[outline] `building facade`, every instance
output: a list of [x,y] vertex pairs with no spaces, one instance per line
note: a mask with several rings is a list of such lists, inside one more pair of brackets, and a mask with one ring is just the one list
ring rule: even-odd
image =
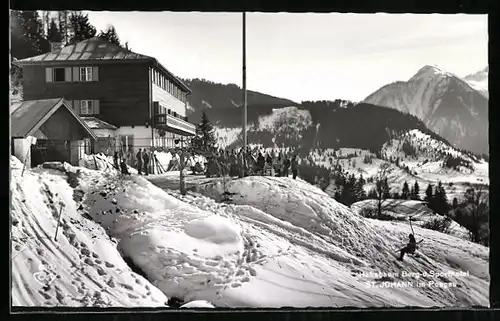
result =
[[98,136],[88,127],[63,98],[58,99],[52,99],[25,101],[11,104],[10,108],[11,128],[11,154],[15,156],[28,167],[35,166],[48,161],[56,161],[67,162],[73,165],[78,165],[78,161],[85,152],[85,141],[95,142]]
[[134,153],[138,148],[173,147],[177,138],[192,136],[195,134],[195,126],[187,120],[187,98],[191,91],[183,82],[170,72],[154,58],[144,55],[138,54],[102,39],[96,37],[37,56],[17,61],[23,68],[23,92],[25,100],[48,99],[63,96],[71,105],[74,110],[79,116],[96,118],[114,126],[116,130],[110,131],[121,148],[127,152]]

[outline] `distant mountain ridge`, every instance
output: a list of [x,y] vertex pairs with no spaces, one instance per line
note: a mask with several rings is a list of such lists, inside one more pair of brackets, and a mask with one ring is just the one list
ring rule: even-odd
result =
[[489,150],[488,137],[488,99],[481,93],[472,87],[468,82],[453,74],[445,71],[438,67],[429,65],[423,67],[407,81],[398,81],[384,86],[367,97],[364,102],[376,105],[385,106],[414,115],[423,121],[428,128],[444,137],[458,148],[481,154],[487,154]]
[[464,80],[468,82],[469,85],[480,92],[485,95],[486,98],[489,98],[488,80],[489,74],[489,68],[488,66],[484,68],[484,69],[477,72],[464,77]]

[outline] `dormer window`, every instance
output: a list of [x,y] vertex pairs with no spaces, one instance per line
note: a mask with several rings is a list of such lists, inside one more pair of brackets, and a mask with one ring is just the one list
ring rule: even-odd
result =
[[92,73],[92,67],[80,67],[80,78],[79,76],[80,81],[91,81],[93,80]]

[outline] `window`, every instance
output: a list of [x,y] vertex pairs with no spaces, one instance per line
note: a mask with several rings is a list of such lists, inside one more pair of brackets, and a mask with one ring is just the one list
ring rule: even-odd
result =
[[56,82],[62,82],[66,81],[65,72],[65,68],[54,68],[53,71],[53,81]]
[[81,100],[80,103],[80,114],[83,115],[93,115],[94,113],[94,105],[92,100]]
[[80,67],[80,75],[79,80],[82,81],[91,81],[93,80],[92,73],[92,67]]
[[84,138],[84,149],[83,153],[88,155],[92,154],[92,143],[90,139],[91,138]]

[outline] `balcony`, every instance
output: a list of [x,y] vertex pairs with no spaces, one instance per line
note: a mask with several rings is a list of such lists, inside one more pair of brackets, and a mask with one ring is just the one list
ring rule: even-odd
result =
[[154,127],[185,136],[194,136],[196,133],[196,126],[183,119],[170,114],[156,114],[154,121]]

